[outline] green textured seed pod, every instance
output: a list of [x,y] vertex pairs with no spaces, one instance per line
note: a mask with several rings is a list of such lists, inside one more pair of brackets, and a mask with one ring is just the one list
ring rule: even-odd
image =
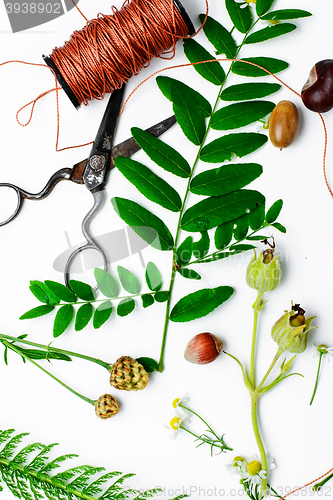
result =
[[122,390],[131,391],[135,391],[144,389],[147,385],[149,380],[149,375],[141,364],[134,359],[128,356],[121,356],[114,364],[111,371],[110,378],[110,382],[112,386],[118,389]]
[[274,290],[278,286],[280,279],[281,272],[280,265],[278,260],[278,256],[273,257],[269,263],[264,263],[264,257],[262,251],[257,259],[255,249],[254,251],[254,255],[248,266],[246,274],[246,281],[248,285],[252,288],[257,290],[261,292],[265,292]]
[[272,328],[271,334],[274,341],[278,344],[281,349],[289,351],[289,352],[298,354],[303,352],[307,345],[309,331],[316,327],[310,326],[312,321],[316,316],[308,317],[303,325],[293,327],[290,324],[290,318],[296,313],[293,311],[285,311],[282,317],[276,322]]
[[95,412],[98,417],[104,420],[112,417],[118,413],[119,411],[119,407],[117,401],[112,395],[108,394],[103,394],[95,403]]

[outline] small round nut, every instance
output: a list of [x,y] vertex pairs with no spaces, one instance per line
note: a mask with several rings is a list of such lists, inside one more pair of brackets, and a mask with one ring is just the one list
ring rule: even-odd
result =
[[298,135],[300,127],[300,120],[297,108],[293,102],[287,100],[283,100],[278,103],[273,110],[269,119],[269,136],[272,144],[281,150],[291,145]]

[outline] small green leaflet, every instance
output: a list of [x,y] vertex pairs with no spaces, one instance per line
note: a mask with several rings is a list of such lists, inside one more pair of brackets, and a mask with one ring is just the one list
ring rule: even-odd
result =
[[35,284],[31,284],[29,288],[30,290],[37,299],[41,302],[47,304],[49,303],[49,298],[47,294],[39,286]]
[[[222,67],[218,61],[203,47],[197,42],[193,39],[184,39],[184,53],[188,60],[192,63],[200,63],[198,64],[194,64],[193,67],[202,77],[211,83],[218,86],[222,85],[225,79],[225,73]],[[214,60],[214,62],[205,63],[201,63],[201,61],[211,61]]]
[[238,164],[224,165],[218,168],[205,171],[199,174],[193,178],[190,187],[191,192],[198,195],[213,196],[220,196],[235,191],[244,187],[260,176],[263,171],[262,166],[256,163]]
[[161,289],[162,285],[162,278],[160,273],[156,265],[152,262],[148,262],[146,269],[145,276],[148,287],[151,291],[158,291]]
[[256,5],[256,12],[259,17],[260,17],[268,11],[271,7],[275,0],[257,0]]
[[182,201],[177,191],[166,182],[165,180],[158,176],[151,170],[144,165],[130,158],[122,157],[117,157],[114,161],[116,167],[146,198],[160,205],[164,208],[174,212],[180,211],[182,203]]
[[[184,93],[192,94],[192,97],[196,100],[199,107],[203,113],[205,117],[209,117],[212,113],[212,109],[211,105],[208,100],[199,93],[184,83],[177,80],[179,86],[183,88]],[[171,94],[171,90],[173,83],[175,79],[169,77],[163,76],[158,76],[156,79],[159,88],[165,97],[170,101],[172,101]]]
[[183,178],[189,177],[191,169],[187,161],[173,148],[162,141],[161,139],[157,138],[145,131],[135,127],[130,130],[134,139],[145,153],[159,166],[165,170]]
[[223,196],[219,196],[207,198],[192,206],[184,213],[181,223],[182,230],[196,232],[206,231],[219,225],[237,218],[255,207],[259,204],[263,203],[265,197],[260,193],[253,190],[247,190],[243,189]]
[[120,291],[120,288],[118,283],[114,277],[104,270],[99,268],[95,268],[94,273],[97,284],[100,291],[104,296],[110,298],[114,298],[118,296]]
[[271,206],[267,212],[266,217],[266,222],[269,224],[271,224],[276,221],[281,211],[283,205],[283,201],[280,199],[279,199]]
[[171,94],[173,106],[173,110],[178,123],[186,137],[194,144],[198,146],[200,145],[204,137],[206,129],[204,116],[199,106],[195,100],[193,100],[191,94],[184,93],[181,88],[180,89],[176,83],[172,85]]
[[225,223],[218,226],[215,231],[214,238],[214,242],[215,246],[218,250],[222,250],[228,246],[232,239],[233,233],[234,221],[230,221]]
[[62,306],[58,309],[54,322],[53,329],[53,336],[55,337],[59,337],[68,327],[72,321],[74,316],[74,309],[72,305],[71,304],[67,304]]
[[228,130],[242,127],[259,120],[272,112],[276,104],[269,101],[257,100],[233,104],[224,107],[215,112],[211,119],[211,127],[216,130]]
[[[264,70],[266,69],[270,72],[274,74],[280,72],[284,70],[289,66],[287,62],[278,59],[267,57],[254,57],[250,58],[242,58],[241,62],[237,61],[233,63],[232,68],[232,72],[237,75],[249,77],[256,77],[267,76],[268,72]],[[258,68],[252,64],[255,64],[265,69]],[[247,62],[242,62],[243,61],[249,61]]]
[[128,315],[134,310],[135,306],[135,301],[131,298],[126,298],[122,300],[121,300],[118,305],[117,308],[117,312],[118,316],[123,317],[127,316]]
[[144,294],[141,296],[142,304],[143,308],[145,308],[149,307],[154,304],[155,300],[153,296],[150,294]]
[[189,235],[179,246],[177,249],[176,258],[176,265],[180,267],[189,263],[191,259],[192,255],[193,242],[193,238]]
[[98,306],[94,312],[93,321],[93,327],[96,329],[100,328],[110,317],[113,309],[110,301],[105,301]]
[[264,28],[255,32],[247,37],[244,43],[249,44],[259,43],[291,32],[296,29],[296,25],[289,23],[282,23],[284,24],[279,24]]
[[171,250],[174,244],[172,235],[162,220],[137,203],[127,199],[116,197],[111,200],[111,201],[114,208],[119,217],[127,223],[140,237],[154,248],[164,251]]
[[247,233],[249,228],[248,213],[245,213],[245,214],[235,220],[234,223],[235,225],[233,231],[233,235],[236,241],[240,241],[246,238]]
[[226,286],[220,286],[216,288],[206,288],[190,294],[179,300],[172,310],[170,316],[170,320],[174,322],[185,322],[197,319],[207,315],[230,298],[234,291],[232,287]]
[[208,253],[210,246],[210,239],[207,231],[203,231],[205,232],[201,232],[201,238],[197,241],[193,242],[193,247],[192,252],[195,259],[203,258]]
[[[206,21],[203,26],[203,30],[206,36],[210,42],[215,48],[218,54],[221,55],[225,54],[227,58],[235,58],[237,51],[237,45],[234,39],[229,31],[223,26],[218,22],[208,15]],[[199,17],[201,23],[203,23],[205,19],[205,14],[201,14]]]
[[225,4],[232,22],[235,26],[238,31],[245,34],[251,27],[253,20],[252,13],[249,5],[245,4],[239,3],[234,0],[225,0]]
[[275,21],[287,20],[301,18],[308,17],[312,15],[310,12],[302,10],[296,9],[282,9],[284,10],[280,10],[272,11],[262,16],[263,21],[264,20]]
[[140,363],[148,373],[150,373],[158,370],[158,364],[154,359],[147,357],[138,357],[140,358],[136,358],[136,361]]
[[75,331],[80,331],[86,327],[92,317],[93,313],[93,307],[90,302],[85,304],[81,305],[76,314],[75,323]]
[[[37,280],[33,280],[29,282],[31,286],[40,288],[47,296],[48,298],[48,304],[53,305],[58,304],[60,301],[59,297],[58,297],[47,287],[45,283]],[[37,295],[34,293],[35,289],[34,287],[34,291],[32,290],[31,290],[38,300],[40,300],[37,292]]]
[[201,278],[201,276],[195,271],[186,267],[178,269],[178,273],[182,275],[185,278],[189,279],[200,280]]
[[155,293],[154,297],[157,302],[162,303],[168,300],[169,296],[169,292],[167,291],[159,291]]
[[278,91],[281,87],[281,85],[274,83],[266,83],[261,82],[257,83],[246,83],[235,85],[228,87],[222,91],[220,98],[225,101],[240,101],[245,100],[262,98],[272,94]]
[[250,211],[249,216],[249,224],[250,228],[254,231],[257,230],[263,226],[265,218],[265,203],[262,203],[252,210]]
[[136,276],[131,272],[125,268],[121,266],[118,266],[117,269],[118,274],[121,284],[125,291],[134,295],[136,295],[140,293],[141,287],[140,283]]
[[41,305],[43,306],[38,306],[28,311],[22,315],[21,315],[19,319],[21,320],[28,319],[32,319],[43,316],[53,311],[55,307],[53,306],[55,305]]
[[74,280],[69,280],[69,285],[71,289],[78,298],[85,301],[94,301],[94,293],[92,287],[89,285],[80,281]]
[[205,162],[218,163],[218,162],[231,161],[234,155],[240,158],[258,149],[266,143],[268,139],[265,135],[257,133],[238,133],[236,134],[229,134],[213,141],[202,148],[200,156],[200,159]]
[[51,291],[51,292],[64,302],[74,302],[76,301],[76,297],[74,293],[67,287],[66,286],[56,282],[55,281],[45,280],[45,284]]

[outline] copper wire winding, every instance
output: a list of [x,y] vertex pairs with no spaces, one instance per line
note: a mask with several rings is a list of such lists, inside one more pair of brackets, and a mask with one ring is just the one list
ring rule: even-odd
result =
[[54,49],[50,57],[53,62],[71,89],[80,104],[86,104],[93,99],[103,99],[106,93],[110,93],[139,72],[144,67],[149,66],[152,58],[157,57],[165,58],[168,53],[173,56],[177,40],[188,35],[188,28],[178,9],[174,5],[173,0],[158,1],[154,0],[126,0],[120,10],[112,6],[112,15],[99,14],[98,18],[88,21],[81,31],[75,31],[67,42],[62,47]]

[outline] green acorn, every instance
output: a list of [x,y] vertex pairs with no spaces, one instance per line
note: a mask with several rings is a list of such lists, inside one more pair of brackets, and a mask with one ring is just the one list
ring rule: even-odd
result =
[[98,417],[104,420],[112,417],[118,413],[119,411],[119,407],[117,401],[112,395],[108,394],[103,394],[95,403],[95,412]]
[[281,349],[286,350],[292,353],[302,353],[305,349],[307,345],[308,334],[311,329],[316,327],[310,326],[312,321],[316,316],[305,318],[305,311],[297,304],[295,304],[290,312],[286,311],[284,314],[274,325],[271,332],[272,337],[277,343]]
[[134,359],[128,356],[122,356],[113,364],[110,376],[110,382],[112,386],[118,389],[122,390],[131,391],[131,390],[135,391],[144,389],[147,385],[149,380],[149,375],[141,364]]
[[258,259],[254,249],[254,255],[248,266],[246,274],[246,283],[252,288],[262,292],[272,291],[278,286],[280,279],[281,271],[278,256],[274,256],[274,246],[260,253]]

